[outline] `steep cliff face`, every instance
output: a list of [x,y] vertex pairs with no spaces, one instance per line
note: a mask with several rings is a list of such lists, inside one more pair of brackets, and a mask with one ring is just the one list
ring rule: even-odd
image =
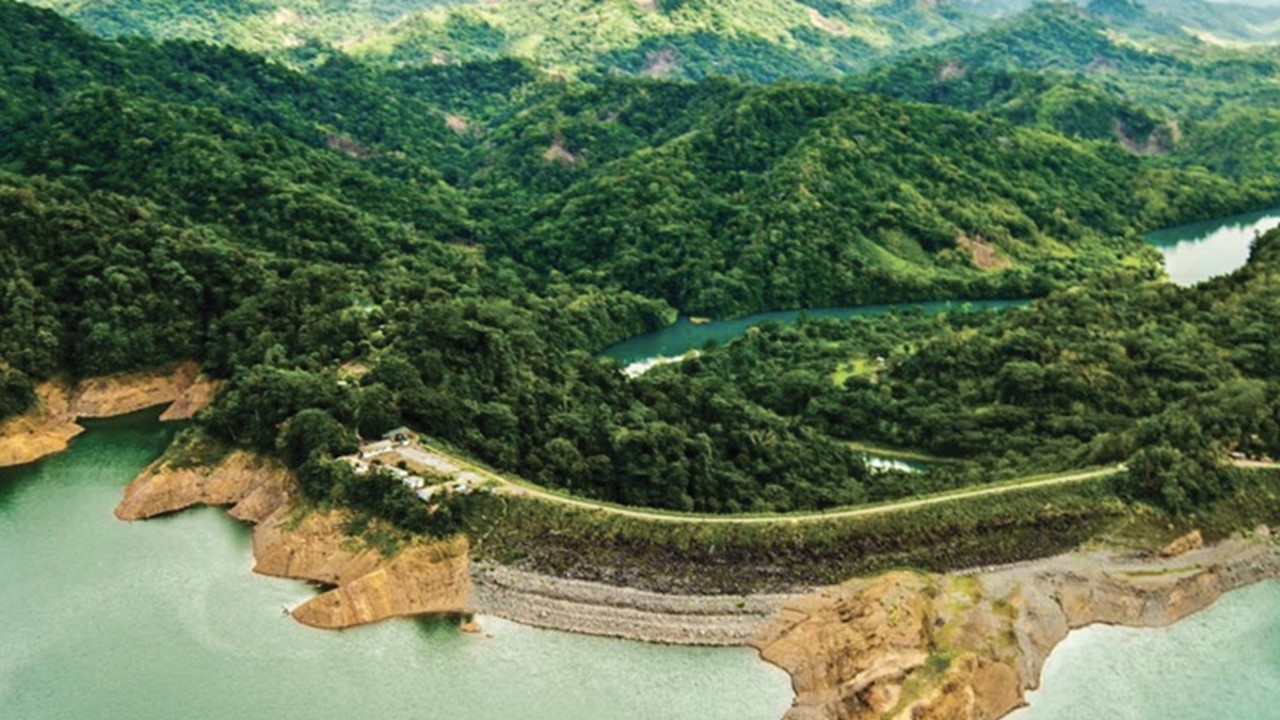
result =
[[387,562],[380,562],[376,569],[340,584],[337,588],[311,599],[293,611],[294,618],[306,625],[323,628],[344,628],[373,622],[392,617],[433,613],[462,614],[467,608],[471,585],[466,540],[459,538],[449,542],[417,543],[401,550]]
[[[246,518],[256,523],[254,538],[255,572],[272,576],[302,579],[326,585],[342,585],[374,571],[385,562],[380,552],[344,535],[340,518],[334,513],[313,513],[291,522],[289,506],[284,505],[263,518]],[[233,510],[233,515],[242,515]]]
[[144,519],[181,510],[194,505],[237,505],[252,496],[263,506],[254,513],[242,511],[243,516],[273,512],[287,500],[285,489],[289,481],[287,470],[279,463],[238,451],[230,454],[214,467],[174,467],[165,457],[152,463],[126,487],[124,498],[114,511],[119,519],[129,521]]
[[292,500],[293,478],[281,464],[243,452],[233,452],[211,467],[175,467],[163,458],[149,466],[127,488],[115,515],[124,521],[144,519],[198,505],[230,506],[231,516],[255,525],[253,542],[256,572],[337,586],[294,609],[293,617],[306,625],[335,629],[370,623],[393,617],[431,613],[464,613],[469,605],[470,583],[468,548],[465,538],[444,542],[414,541],[389,558],[343,532],[343,516],[330,512],[300,513]]
[[757,643],[763,657],[791,673],[797,696],[787,720],[868,720],[888,717],[906,720],[996,720],[1022,704],[1025,692],[1036,687],[1047,655],[1073,629],[1096,623],[1162,627],[1210,605],[1224,592],[1280,573],[1280,550],[1268,539],[1232,541],[1172,558],[1139,559],[1094,553],[1071,555],[983,574],[946,576],[894,573],[870,580],[859,580],[787,603]]
[[216,382],[202,376],[195,362],[186,362],[170,368],[87,379],[73,385],[61,378],[43,383],[37,388],[37,403],[29,412],[0,424],[0,467],[26,464],[65,450],[71,440],[84,430],[75,421],[79,418],[100,418],[131,413],[151,407],[173,403],[161,418],[166,421],[188,419],[210,402],[218,386]]
[[72,391],[71,407],[75,417],[88,418],[102,418],[125,414],[152,407],[173,403],[194,385],[199,375],[198,365],[193,362],[185,362],[165,370],[139,372],[87,379],[80,382]]

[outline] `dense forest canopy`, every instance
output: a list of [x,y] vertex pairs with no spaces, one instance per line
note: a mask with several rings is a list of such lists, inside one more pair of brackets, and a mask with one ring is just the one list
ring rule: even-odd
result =
[[941,3],[898,0],[542,0],[538,2],[490,2],[486,0],[398,0],[394,2],[354,2],[334,0],[220,0],[213,2],[145,0],[31,0],[35,4],[59,11],[92,31],[107,36],[143,36],[159,39],[195,39],[239,47],[304,67],[341,53],[384,66],[466,63],[516,57],[565,75],[600,68],[636,75],[692,79],[725,74],[758,81],[829,78],[856,72],[893,59],[894,54],[986,28],[1039,4],[1056,4],[1095,16],[1138,42],[1179,47],[1192,43],[1236,44],[1275,41],[1280,9],[1234,5],[1227,10],[1204,0],[1162,0],[1143,4],[1132,0],[1081,0],[1071,3],[1045,3],[1034,0],[947,0]]
[[[1129,462],[1135,496],[1152,497],[1184,510],[1220,496],[1232,485],[1234,473],[1218,463],[1231,450],[1259,456],[1280,449],[1280,390],[1273,325],[1280,307],[1274,282],[1280,256],[1280,230],[1257,239],[1249,265],[1240,272],[1190,289],[1141,281],[1119,273],[1049,295],[1028,310],[976,316],[915,316],[848,322],[818,321],[762,328],[745,340],[706,353],[675,368],[659,368],[651,373],[727,378],[771,410],[835,437],[916,449],[945,457],[978,459],[980,472],[989,477]],[[930,473],[960,483],[972,468],[958,466]],[[867,359],[885,358],[878,369]]]
[[636,74],[696,78],[710,74],[739,75],[759,80],[828,77],[835,72],[865,67],[870,57],[882,56],[899,46],[912,46],[960,33],[987,22],[981,8],[945,5],[934,7],[912,2],[802,2],[798,0],[553,0],[495,3],[478,0],[406,0],[398,2],[361,3],[306,0],[300,2],[221,0],[216,3],[169,3],[152,0],[51,0],[35,3],[60,11],[96,32],[110,36],[144,35],[159,39],[185,38],[230,44],[306,66],[340,51],[386,66],[475,62],[514,57],[566,74],[603,65]]
[[[804,510],[893,498],[1020,473],[1129,461],[1132,495],[1182,510],[1227,492],[1233,477],[1217,463],[1225,450],[1280,451],[1270,346],[1276,237],[1261,242],[1245,272],[1187,292],[1161,282],[1157,255],[1141,243],[1141,231],[1274,203],[1280,180],[1254,149],[1276,143],[1270,92],[1242,89],[1269,71],[1272,55],[1172,54],[1111,43],[1098,19],[1066,6],[1037,7],[966,44],[942,45],[842,82],[638,79],[582,64],[571,79],[495,50],[474,62],[376,64],[328,50],[295,67],[232,47],[179,40],[97,39],[51,12],[0,0],[0,350],[0,417],[26,410],[37,382],[61,373],[84,377],[192,358],[229,384],[199,423],[210,440],[277,453],[297,467],[312,498],[364,508],[418,530],[423,521],[394,482],[375,492],[325,459],[403,422],[507,472],[593,498],[674,509],[719,512]],[[680,365],[631,379],[595,353],[615,341],[669,323],[677,311],[725,316],[760,310],[897,301],[1041,296],[1030,310],[772,326]],[[111,30],[236,41],[207,33],[280,8],[268,2],[229,7],[198,30],[184,31],[185,5],[170,6],[168,32],[154,31],[156,6],[140,3],[110,15],[136,21]],[[872,472],[847,440],[918,448],[962,461],[924,476]],[[1166,74],[1209,98],[1154,102]],[[430,15],[396,26],[398,32],[479,10],[431,3]],[[962,49],[965,84],[943,87],[936,68]],[[1106,80],[1070,68],[1102,52],[1115,55]],[[1002,45],[1011,28],[1038,31],[1057,42]],[[712,4],[660,5],[660,14],[711,13]],[[924,6],[896,2],[873,11],[894,19]],[[1242,124],[1257,134],[1252,145],[1224,143]],[[488,30],[470,28],[459,41],[483,46]],[[843,370],[887,358],[875,376]],[[972,14],[961,4],[927,12]],[[1037,52],[1046,63],[1015,68]]]

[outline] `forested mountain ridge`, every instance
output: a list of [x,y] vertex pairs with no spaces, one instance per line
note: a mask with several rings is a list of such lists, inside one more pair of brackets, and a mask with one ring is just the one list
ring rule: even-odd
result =
[[[989,113],[1022,125],[1053,129],[1071,136],[1113,141],[1134,152],[1164,157],[1168,167],[1203,167],[1232,177],[1275,178],[1274,151],[1277,141],[1275,114],[1280,106],[1280,49],[1219,47],[1182,36],[1162,35],[1169,42],[1149,44],[1128,37],[1106,18],[1066,5],[1043,5],[982,32],[904,55],[896,61],[846,81],[850,86],[899,97]],[[1155,8],[1126,3],[1130,25],[1149,26],[1161,17]]]
[[1142,39],[1163,41],[1183,39],[1192,39],[1209,44],[1226,46],[1255,43],[1273,43],[1280,40],[1280,7],[1227,2],[1207,2],[1203,0],[1089,0],[1086,5],[1088,12],[1115,27]]
[[550,69],[572,73],[584,68],[613,68],[642,75],[698,77],[713,73],[739,75],[756,79],[822,77],[856,68],[898,46],[914,46],[976,27],[984,18],[967,8],[895,0],[815,2],[796,0],[547,0],[539,2],[486,2],[479,0],[410,0],[393,3],[238,1],[199,4],[150,2],[143,0],[43,0],[37,4],[55,9],[100,34],[196,39],[229,44],[305,64],[336,51],[387,64],[461,63],[507,57],[521,58]]
[[[1156,169],[1110,143],[1081,142],[941,108],[904,104],[827,87],[786,84],[749,91],[688,133],[651,148],[644,147],[598,169],[576,171],[583,178],[541,203],[530,233],[497,239],[526,265],[569,272],[605,272],[632,290],[664,299],[685,311],[723,315],[750,309],[768,309],[942,297],[983,297],[1039,294],[1038,288],[1084,275],[1141,249],[1135,233],[1185,217],[1213,215],[1218,201],[1263,202],[1275,192],[1263,186],[1232,186],[1206,173]],[[542,140],[576,153],[579,125],[570,120]],[[525,193],[517,186],[498,186],[503,193]]]
[[[524,74],[479,100],[462,96],[471,76],[463,70],[426,69],[382,74],[339,59],[302,74],[237,51],[183,44],[114,43],[87,37],[51,16],[8,4],[6,106],[12,131],[0,144],[0,157],[16,172],[81,183],[91,189],[148,198],[196,222],[221,226],[249,245],[295,258],[370,263],[395,253],[422,253],[441,240],[449,247],[480,246],[492,263],[514,259],[532,287],[547,289],[547,272],[557,270],[577,283],[625,288],[691,312],[723,315],[765,309],[956,297],[1025,296],[1079,278],[1126,257],[1143,258],[1136,231],[1260,204],[1273,193],[1267,185],[1233,184],[1207,174],[1155,168],[1115,147],[987,121],[957,111],[891,101],[826,85],[744,86],[720,79],[691,84],[603,77],[571,84]],[[505,67],[480,64],[474,74],[486,79]],[[449,129],[450,122],[473,122],[464,133]]]
[[[744,0],[544,0],[537,2],[470,0],[401,0],[392,3],[338,2],[334,0],[221,0],[215,3],[163,2],[156,0],[34,0],[34,4],[55,9],[100,35],[205,40],[265,53],[292,63],[310,64],[338,52],[389,65],[451,64],[514,57],[563,73],[600,69],[661,77],[699,78],[710,74],[733,75],[757,80],[829,78],[879,65],[896,53],[969,33],[1036,5],[1030,0],[954,0],[939,3],[910,0]],[[1280,14],[1274,9],[1186,0],[1139,3],[1132,0],[1096,0],[1077,4],[1118,32],[1158,44],[1262,42],[1280,40]]]
[[[920,488],[875,483],[860,455],[794,411],[811,400],[808,382],[782,384],[783,395],[758,395],[726,374],[659,373],[632,381],[593,354],[612,341],[670,322],[673,309],[730,314],[786,306],[1042,293],[1112,272],[1134,284],[1156,277],[1157,265],[1135,234],[1156,225],[1263,204],[1276,196],[1273,183],[1160,164],[1107,143],[819,83],[746,84],[717,77],[693,83],[591,74],[566,81],[513,61],[379,70],[338,56],[302,72],[235,49],[196,43],[96,39],[47,11],[0,1],[0,230],[0,414],[18,413],[32,401],[32,383],[56,374],[91,375],[191,358],[230,383],[200,424],[217,441],[288,455],[314,501],[351,505],[419,528],[425,514],[401,486],[360,484],[324,458],[349,446],[356,430],[368,437],[405,421],[497,467],[554,487],[617,502],[713,512],[818,508],[908,494]],[[964,327],[984,322],[964,315],[948,321]]]
[[[904,89],[914,93],[927,79],[943,85],[948,80],[964,86],[967,71],[1048,73],[1052,76],[1082,76],[1106,91],[1126,95],[1129,100],[1182,115],[1186,119],[1199,119],[1234,101],[1275,101],[1275,64],[1280,57],[1275,47],[1223,48],[1192,40],[1169,46],[1147,43],[1131,38],[1102,18],[1067,3],[1042,4],[985,30],[909,53],[869,74],[870,78],[882,77],[878,87],[890,92],[896,83],[907,83]],[[922,77],[918,64],[933,63],[935,74],[930,78]],[[1134,13],[1143,18],[1151,17],[1146,9],[1136,5]]]

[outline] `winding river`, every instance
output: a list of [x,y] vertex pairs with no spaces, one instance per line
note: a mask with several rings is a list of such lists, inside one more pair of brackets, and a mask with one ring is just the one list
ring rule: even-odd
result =
[[683,316],[670,326],[630,338],[606,348],[599,354],[629,366],[661,358],[677,358],[690,351],[699,349],[711,341],[723,343],[743,336],[749,328],[768,323],[793,323],[802,318],[821,318],[844,319],[863,316],[882,316],[893,312],[914,309],[929,313],[966,309],[976,310],[995,309],[1027,305],[1027,300],[996,300],[965,302],[936,302],[894,305],[876,305],[820,309],[765,312],[731,319],[697,323]]
[[[748,328],[771,322],[791,323],[803,318],[827,318],[842,319],[860,316],[878,316],[906,309],[916,309],[929,313],[960,309],[999,309],[1027,305],[1025,299],[965,302],[937,302],[895,305],[877,305],[758,313],[733,319],[696,323],[687,317],[682,317],[668,327],[633,337],[606,348],[599,354],[641,371],[644,364],[656,364],[662,360],[673,360],[712,341],[722,343],[742,336]],[[1235,270],[1244,265],[1248,258],[1250,245],[1255,235],[1280,226],[1280,207],[1216,219],[1156,231],[1146,235],[1146,242],[1162,251],[1170,280],[1181,286],[1188,286]]]
[[[828,318],[875,317],[906,309],[932,313],[963,309],[986,310],[1026,306],[1026,299],[965,302],[937,302],[897,305],[879,305],[767,312],[725,320],[698,322],[683,316],[670,326],[624,340],[605,349],[599,354],[624,364],[624,373],[634,377],[660,365],[678,362],[689,352],[698,350],[711,342],[724,343],[744,335],[749,328],[767,323],[793,323],[802,318]],[[1216,219],[1152,232],[1146,236],[1147,243],[1159,249],[1164,256],[1167,274],[1172,282],[1184,287],[1236,270],[1247,262],[1251,242],[1255,235],[1280,225],[1280,207],[1261,211]],[[913,472],[925,471],[928,466],[867,452],[866,458],[873,468]]]
[[516,717],[529,720],[673,719],[778,720],[792,701],[789,678],[748,650],[666,647],[536,630],[491,618],[479,619],[490,637],[461,634],[448,623],[404,620],[337,633],[306,628],[281,615],[281,608],[295,606],[315,592],[305,583],[253,576],[249,530],[216,509],[200,509],[133,525],[117,521],[112,513],[126,482],[165,446],[173,433],[150,414],[94,424],[66,453],[25,468],[0,471],[0,718],[7,720],[132,720],[155,717],[214,720],[295,718],[349,720],[353,718],[487,720]]

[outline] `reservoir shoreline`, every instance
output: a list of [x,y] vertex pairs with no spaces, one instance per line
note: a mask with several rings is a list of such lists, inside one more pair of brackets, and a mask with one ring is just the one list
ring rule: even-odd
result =
[[[307,580],[328,589],[290,611],[300,623],[323,628],[346,628],[390,618],[428,614],[488,615],[535,627],[667,644],[751,646],[791,676],[796,696],[787,718],[1000,718],[1023,705],[1026,691],[1038,687],[1045,659],[1070,631],[1093,624],[1162,628],[1207,607],[1228,591],[1280,576],[1280,550],[1266,530],[1173,557],[1096,547],[1012,566],[938,574],[891,573],[824,588],[797,587],[793,592],[767,595],[713,596],[670,594],[548,576],[471,560],[466,542],[414,542],[388,558],[343,533],[342,517],[300,508],[291,492],[292,477],[273,461],[235,452],[214,468],[171,468],[153,464],[131,484],[116,514],[127,521],[166,514],[195,505],[229,506],[232,517],[254,525],[253,548],[258,573]],[[61,379],[40,385],[38,408],[0,426],[0,467],[28,463],[64,450],[83,429],[74,421],[82,417],[110,417],[168,404],[162,420],[188,419],[211,399],[217,384],[201,377],[194,362],[165,369],[71,383]]]
[[220,384],[202,375],[195,361],[186,361],[169,367],[86,379],[73,383],[64,377],[44,382],[36,388],[36,403],[27,413],[0,422],[0,468],[25,465],[66,450],[72,440],[85,430],[77,421],[81,419],[116,417],[163,405],[168,406],[160,418],[163,422],[189,420],[212,400]]
[[148,467],[129,487],[117,513],[124,520],[162,515],[197,504],[231,505],[231,516],[254,524],[253,549],[258,573],[309,580],[332,588],[290,611],[303,624],[335,629],[426,613],[491,616],[534,627],[674,645],[750,646],[791,676],[795,695],[787,720],[859,720],[883,717],[995,720],[1025,705],[1025,693],[1038,687],[1045,660],[1070,631],[1097,623],[1162,628],[1211,605],[1225,593],[1262,580],[1280,578],[1280,549],[1266,530],[1170,556],[1101,546],[1014,565],[938,574],[899,572],[851,580],[838,586],[770,595],[704,596],[660,593],[543,575],[486,563],[471,563],[465,544],[414,543],[389,558],[343,534],[341,517],[319,512],[304,513],[290,502],[290,473],[269,461],[236,452],[214,469]]
[[1071,631],[1098,624],[1132,627],[1166,627],[1210,606],[1226,593],[1262,581],[1280,578],[1280,548],[1269,536],[1236,538],[1170,558],[1143,556],[1126,550],[1088,549],[1008,567],[937,575],[901,572],[854,580],[784,604],[768,630],[754,643],[765,658],[790,673],[798,696],[786,720],[869,720],[882,717],[947,720],[997,720],[1024,706],[1027,691],[1038,689],[1045,660]]
[[1144,627],[1164,627],[1213,604],[1224,593],[1262,580],[1280,578],[1280,549],[1265,531],[1168,557],[1125,549],[1097,547],[1010,566],[935,574],[899,572],[851,580],[839,586],[768,595],[706,596],[661,593],[555,577],[487,563],[471,563],[466,547],[417,542],[389,559],[342,534],[341,518],[313,512],[301,520],[288,499],[288,472],[245,471],[261,460],[235,454],[216,469],[174,471],[151,467],[131,484],[117,513],[128,519],[164,514],[195,504],[232,505],[231,516],[254,523],[255,571],[336,586],[290,612],[296,620],[315,627],[340,628],[425,613],[490,616],[540,628],[674,645],[749,646],[791,676],[796,697],[786,719],[955,718],[961,720],[997,719],[1024,705],[1025,693],[1039,686],[1044,661],[1071,630],[1098,623]]
[[[399,617],[428,614],[480,614],[536,627],[675,645],[748,645],[791,676],[796,697],[787,719],[896,717],[997,719],[1023,705],[1025,692],[1038,687],[1040,671],[1051,650],[1072,630],[1096,623],[1148,627],[1163,627],[1211,605],[1225,592],[1266,579],[1280,578],[1280,548],[1268,537],[1237,538],[1171,558],[1144,556],[1130,551],[1096,548],[1005,567],[940,574],[892,573],[821,589],[801,588],[790,594],[730,596],[673,595],[552,577],[489,564],[470,564],[465,544],[416,543],[388,558],[343,534],[340,517],[298,509],[290,499],[291,475],[272,461],[236,451],[214,468],[147,468],[131,483],[116,513],[123,519],[153,518],[195,505],[229,506],[232,517],[254,524],[253,549],[260,574],[303,579],[331,588],[290,611],[297,621],[320,628],[343,628]],[[931,658],[946,657],[947,669],[939,673]],[[991,644],[992,637],[1015,638],[1013,642]],[[133,411],[133,402],[110,405]]]
[[[0,595],[6,616],[24,620],[5,629],[0,656],[0,716],[17,720],[52,717],[120,719],[149,716],[156,707],[185,707],[202,718],[289,717],[298,714],[328,720],[371,714],[388,718],[417,718],[429,706],[450,717],[526,717],[532,720],[580,720],[605,714],[627,720],[664,716],[679,720],[777,720],[793,699],[788,677],[747,648],[672,648],[543,631],[486,616],[480,635],[458,633],[458,619],[431,615],[334,632],[318,632],[283,615],[280,609],[299,607],[318,595],[314,584],[269,579],[251,572],[254,530],[229,518],[224,508],[195,508],[144,523],[123,523],[111,515],[127,482],[183,433],[156,422],[157,409],[106,422],[85,422],[88,431],[64,453],[37,464],[0,472],[0,535],[11,552],[1,555],[11,591]],[[334,549],[312,541],[283,546],[269,561],[301,571]],[[285,517],[281,531],[310,531],[309,518]],[[368,584],[357,595],[371,607],[378,606],[378,588]],[[205,485],[210,500],[218,487]]]

